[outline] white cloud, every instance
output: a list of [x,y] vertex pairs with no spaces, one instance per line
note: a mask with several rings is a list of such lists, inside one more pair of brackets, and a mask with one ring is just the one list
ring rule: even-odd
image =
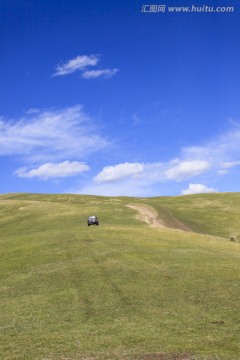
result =
[[143,172],[143,165],[139,163],[131,163],[125,162],[127,163],[120,164],[113,166],[108,166],[104,167],[102,171],[93,179],[95,183],[102,183],[115,181],[123,179],[129,177],[133,177]]
[[180,181],[189,178],[199,175],[205,172],[210,169],[210,165],[205,161],[186,161],[174,160],[167,163],[130,163],[126,162],[118,165],[104,167],[102,171],[98,175],[93,178],[93,182],[96,184],[115,182],[117,181],[123,183],[123,181],[132,181],[136,184],[147,185],[160,182],[165,182],[168,180]]
[[210,166],[206,161],[194,161],[182,162],[179,160],[174,160],[167,163],[129,163],[127,162],[113,166],[105,166],[100,173],[93,178],[93,182],[89,184],[82,189],[81,193],[89,193],[105,195],[111,194],[112,195],[146,196],[154,193],[153,187],[166,183],[170,180],[178,181],[196,176],[208,170]]
[[82,78],[86,79],[90,79],[102,77],[106,77],[109,78],[115,75],[115,74],[120,70],[115,68],[111,69],[89,69],[89,67],[93,67],[97,65],[99,63],[100,57],[99,55],[80,55],[73,59],[72,59],[65,63],[56,66],[56,70],[54,74],[53,73],[53,77],[66,75],[80,71],[82,72]]
[[206,160],[210,162],[217,167],[221,167],[221,164],[226,163],[237,163],[240,156],[240,149],[239,145],[240,141],[240,123],[234,123],[229,130],[224,132],[201,146],[192,146],[186,147],[182,149],[182,154],[184,158],[195,160],[195,159],[199,159]]
[[61,65],[57,65],[56,70],[56,72],[52,75],[55,76],[61,76],[76,72],[76,71],[83,70],[87,67],[90,66],[96,66],[99,61],[99,56],[97,55],[89,55],[91,56],[84,55],[80,55],[73,59],[72,59],[65,63]]
[[233,167],[240,165],[240,149],[239,145],[240,141],[240,124],[234,124],[231,129],[200,146],[191,146],[181,149],[177,159],[164,162],[146,163],[141,163],[137,162],[131,163],[127,162],[111,166],[104,167],[101,172],[94,177],[92,182],[83,188],[82,192],[106,195],[150,196],[162,193],[162,189],[167,189],[171,191],[171,185],[175,192],[181,192],[178,185],[172,183],[194,178],[196,183],[191,183],[188,188],[182,191],[182,194],[216,192],[215,188],[208,186],[202,184],[203,178],[208,180],[208,184],[211,179],[216,180],[216,176],[222,175],[230,172]]
[[240,161],[238,160],[236,161],[231,161],[222,163],[221,166],[222,168],[226,169],[234,167],[240,165]]
[[207,161],[211,165],[212,175],[222,175],[229,174],[232,168],[240,165],[240,149],[239,145],[240,141],[240,123],[232,123],[232,126],[226,131],[207,142],[201,146],[191,146],[183,148],[181,153],[181,157],[190,161],[196,160]]
[[98,129],[94,125],[92,119],[82,110],[81,106],[76,106],[58,110],[50,109],[31,113],[19,119],[10,121],[2,118],[0,121],[0,155],[16,155],[21,156],[33,162],[64,160],[67,158],[81,159],[89,154],[105,148],[110,145],[107,139],[98,134]]
[[221,169],[217,170],[217,174],[220,175],[225,175],[229,173],[231,169],[235,167],[240,165],[240,161],[238,160],[234,161],[229,161],[221,163],[219,164],[220,168]]
[[203,184],[194,184],[190,183],[188,188],[182,191],[182,195],[187,195],[201,193],[207,193],[216,192],[217,190],[213,188],[210,188]]
[[115,75],[119,70],[120,69],[105,69],[101,70],[87,70],[83,72],[82,77],[86,79],[90,79],[102,77],[106,77],[109,78]]
[[195,176],[199,175],[206,171],[210,169],[210,165],[207,161],[199,160],[187,161],[183,161],[175,160],[177,161],[170,162],[169,167],[165,172],[166,178],[170,180],[174,180],[179,181]]
[[84,163],[75,161],[72,162],[66,161],[59,163],[47,163],[42,165],[37,168],[29,170],[29,171],[25,168],[21,168],[16,171],[15,173],[18,177],[25,178],[37,178],[43,180],[47,180],[53,178],[62,178],[71,176],[75,176],[81,173],[89,170],[89,166]]
[[217,174],[220,175],[224,175],[229,173],[229,171],[225,169],[221,169],[217,171]]

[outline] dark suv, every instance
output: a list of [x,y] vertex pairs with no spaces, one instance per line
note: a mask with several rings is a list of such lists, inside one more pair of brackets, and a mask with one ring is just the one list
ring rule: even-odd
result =
[[88,219],[87,224],[88,222],[88,226],[93,225],[99,225],[99,220],[97,216],[89,216]]

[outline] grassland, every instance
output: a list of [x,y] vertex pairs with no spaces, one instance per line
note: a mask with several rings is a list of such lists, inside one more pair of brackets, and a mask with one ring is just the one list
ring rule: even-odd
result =
[[[13,194],[0,196],[0,311],[0,360],[83,360],[124,359],[128,360],[183,359],[216,359],[233,360],[240,359],[240,280],[239,263],[240,257],[239,232],[240,193],[172,197],[146,198],[119,198],[73,195],[53,195]],[[137,219],[135,211],[126,204],[146,204],[153,207],[166,224],[167,228],[153,228]],[[99,215],[100,226],[86,226],[87,215]],[[177,230],[183,224],[193,231]],[[234,236],[235,242],[229,240]]]

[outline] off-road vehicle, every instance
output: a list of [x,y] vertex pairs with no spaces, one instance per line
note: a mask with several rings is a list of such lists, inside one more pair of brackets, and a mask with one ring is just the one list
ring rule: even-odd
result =
[[87,224],[88,222],[88,226],[93,225],[99,225],[99,220],[97,216],[89,216],[88,219]]

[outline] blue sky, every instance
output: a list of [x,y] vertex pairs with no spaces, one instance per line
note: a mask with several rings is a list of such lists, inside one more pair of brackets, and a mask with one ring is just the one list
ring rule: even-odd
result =
[[[200,1],[180,0],[149,1],[129,0],[110,1],[56,0],[2,0],[0,4],[0,79],[1,83],[0,102],[0,192],[82,193],[86,194],[144,196],[176,195],[218,191],[240,191],[239,173],[240,163],[240,2],[235,0]],[[187,12],[170,11],[169,7],[175,6],[194,7],[200,9]],[[160,10],[159,5],[165,5],[165,13]],[[215,11],[206,11],[206,6],[211,8]],[[225,7],[233,7],[230,12]],[[220,6],[221,12],[215,10]]]

